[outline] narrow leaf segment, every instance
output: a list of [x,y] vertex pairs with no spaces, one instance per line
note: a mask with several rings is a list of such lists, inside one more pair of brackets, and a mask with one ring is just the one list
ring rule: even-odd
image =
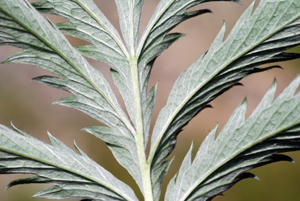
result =
[[216,133],[218,127],[211,131],[202,144],[197,153],[193,162],[191,161],[192,147],[186,156],[180,168],[178,175],[173,178],[169,183],[166,195],[165,200],[170,201],[188,201],[199,200],[208,201],[225,191],[239,181],[246,178],[254,178],[255,175],[245,172],[251,169],[274,162],[281,161],[293,161],[290,157],[276,153],[299,150],[300,128],[300,120],[299,116],[300,106],[300,93],[294,94],[300,83],[300,75],[280,94],[280,96],[273,102],[276,90],[276,81],[274,83],[250,117],[245,121],[246,108],[247,104],[245,101],[237,108],[215,140]]
[[135,52],[139,37],[140,22],[141,18],[142,9],[144,2],[144,0],[126,0],[128,1],[120,0],[115,0],[118,10],[120,25],[121,26],[122,34],[126,43],[128,49],[131,55],[135,55]]
[[[111,72],[113,79],[121,94],[124,100],[127,110],[135,129],[127,129],[121,124],[111,128],[97,126],[86,128],[85,131],[93,134],[106,142],[117,160],[123,167],[125,167],[135,180],[143,193],[151,192],[151,182],[149,178],[149,173],[146,162],[145,149],[147,141],[144,137],[145,129],[149,130],[150,120],[154,103],[155,92],[156,88],[151,89],[149,98],[142,102],[140,96],[137,66],[137,61],[135,56],[125,48],[118,34],[109,22],[91,0],[87,1],[86,0],[68,1],[64,2],[60,0],[46,0],[32,4],[41,12],[58,15],[70,20],[70,22],[58,24],[58,28],[64,33],[80,38],[92,43],[92,45],[82,46],[75,48],[81,53],[86,56],[108,63],[112,67]],[[123,36],[129,49],[134,48],[138,36],[139,22],[143,1],[116,1],[119,11],[121,28],[123,32]],[[143,115],[149,116],[144,120]],[[75,10],[79,12],[72,12]]]
[[261,1],[252,16],[254,2],[244,13],[238,21],[224,42],[225,29],[224,25],[208,52],[202,55],[185,73],[181,74],[172,89],[166,106],[161,110],[154,128],[151,143],[150,155],[148,160],[152,165],[152,169],[164,171],[167,156],[171,153],[175,145],[177,135],[188,122],[203,109],[208,106],[208,103],[222,93],[238,83],[239,80],[248,75],[257,72],[264,71],[277,66],[261,69],[255,67],[276,61],[284,61],[299,58],[299,54],[291,53],[285,53],[284,51],[300,44],[299,33],[300,2],[295,0],[280,1],[269,0]]
[[[174,85],[166,105],[161,111],[156,122],[151,140],[150,154],[147,160],[145,151],[148,143],[150,123],[156,95],[156,86],[152,87],[148,93],[148,81],[155,59],[172,44],[184,35],[180,33],[169,33],[176,25],[188,19],[211,11],[206,9],[191,11],[186,10],[198,4],[220,0],[161,0],[140,39],[139,32],[142,8],[144,0],[115,0],[119,14],[122,38],[92,0],[44,0],[31,4],[24,0],[1,0],[0,5],[0,45],[10,45],[25,50],[6,59],[3,63],[21,63],[35,65],[45,69],[60,77],[41,76],[34,79],[52,87],[71,92],[74,96],[59,99],[56,103],[81,110],[106,125],[85,128],[86,131],[105,141],[116,159],[132,175],[144,196],[145,201],[159,201],[162,181],[171,163],[165,159],[173,151],[178,133],[196,115],[212,100],[250,74],[278,67],[256,68],[260,65],[299,58],[300,54],[283,52],[300,44],[300,2],[296,0],[262,0],[253,14],[254,2],[243,14],[224,42],[224,37],[226,28],[225,23],[209,50],[205,53],[180,76]],[[217,126],[208,136],[199,150],[194,161],[191,160],[192,147],[184,160],[177,176],[170,182],[165,200],[209,200],[226,190],[239,180],[254,176],[248,170],[268,163],[291,159],[277,153],[298,149],[300,121],[296,114],[299,110],[299,95],[293,95],[300,81],[299,76],[273,103],[275,83],[271,88],[259,106],[249,119],[245,121],[246,102],[242,103],[232,116],[215,141]],[[22,136],[4,126],[0,126],[0,167],[0,173],[32,173],[38,176],[14,181],[9,186],[25,183],[51,183],[56,185],[36,195],[51,198],[81,198],[87,200],[137,200],[132,190],[90,159],[80,150],[81,156],[75,153],[49,134],[49,138],[54,147],[43,143],[16,129]],[[112,77],[124,100],[129,118],[121,108],[111,88],[101,73],[91,66],[82,55],[110,64]],[[73,48],[62,33],[88,41],[92,44]],[[55,25],[40,15],[37,11],[66,18],[70,21]],[[237,2],[238,0],[223,0]],[[38,145],[44,150],[38,150]],[[75,171],[72,165],[79,169]],[[65,163],[69,158],[70,164]]]
[[[78,109],[84,112],[108,126],[108,127],[99,126],[86,129],[102,139],[109,144],[115,146],[110,146],[113,153],[121,164],[126,167],[142,189],[142,179],[139,161],[135,160],[138,156],[135,144],[135,130],[118,103],[116,98],[108,83],[100,72],[93,68],[76,49],[71,46],[65,37],[54,24],[45,20],[26,0],[0,1],[0,44],[16,46],[25,50],[6,59],[3,63],[21,63],[35,65],[50,71],[61,77],[45,76],[34,78],[38,81],[53,87],[71,92],[74,96],[63,98],[55,103]],[[36,3],[36,5],[48,7],[51,5],[68,5],[71,10],[64,10],[66,16],[76,16],[71,11],[78,10],[78,8],[87,8],[80,14],[90,17],[76,18],[75,21],[86,26],[94,26],[93,31],[101,29],[104,36],[97,41],[91,32],[89,40],[99,44],[106,42],[105,47],[113,49],[122,55],[123,47],[119,42],[118,37],[108,23],[96,9],[93,5],[87,5],[87,1],[78,2],[74,4],[74,1],[63,3],[58,1],[51,3],[44,1],[41,3]],[[95,21],[97,15],[102,21]],[[106,41],[108,36],[112,39]],[[54,12],[52,7],[50,12]]]
[[[155,59],[165,50],[176,41],[181,38],[185,34],[177,33],[172,33],[168,34],[169,31],[182,22],[193,17],[195,17],[211,11],[204,9],[188,12],[186,10],[196,5],[207,2],[212,0],[163,0],[160,1],[145,30],[143,33],[136,51],[136,55],[138,59],[139,84],[142,103],[147,103],[149,99],[154,99],[150,96],[147,96],[148,81]],[[170,164],[169,162],[157,162],[161,165],[153,165],[152,159],[147,161],[151,166],[151,177],[154,195],[154,200],[158,200],[160,196],[161,183]],[[147,113],[143,113],[144,122],[144,138],[147,139],[149,135],[148,126],[146,123],[150,121],[151,116],[147,115]],[[143,111],[151,110],[143,105]],[[240,2],[236,0],[227,0],[229,1]]]
[[[87,62],[68,42],[64,36],[53,24],[48,22],[29,4],[21,0],[15,0],[11,1],[1,1],[0,6],[1,27],[0,40],[0,45],[10,45],[25,49],[23,52],[15,54],[4,61],[4,63],[23,63],[36,65],[58,75],[63,78],[49,77],[36,78],[40,81],[55,87],[70,91],[79,96],[71,97],[57,102],[83,110],[90,115],[95,116],[94,112],[91,108],[99,111],[99,115],[98,120],[108,125],[113,127],[121,124],[133,133],[134,131],[124,113],[118,103],[109,85],[101,73],[91,66]],[[87,108],[79,106],[82,100],[86,101]]]
[[92,200],[113,200],[138,201],[131,188],[116,178],[110,173],[93,161],[77,148],[80,151],[81,155],[74,152],[53,136],[48,133],[49,139],[53,146],[49,145],[34,138],[22,132],[21,134],[4,126],[0,125],[0,174],[34,174],[37,176],[16,180],[10,183],[7,188],[18,184],[39,183],[55,184],[53,186],[43,190],[33,197],[43,197],[53,199],[72,198]]

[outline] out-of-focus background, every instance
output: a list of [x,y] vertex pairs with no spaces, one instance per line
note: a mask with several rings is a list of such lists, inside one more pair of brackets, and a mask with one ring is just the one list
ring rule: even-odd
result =
[[[62,97],[71,95],[69,93],[50,88],[31,80],[32,78],[40,75],[49,74],[48,72],[33,66],[23,65],[8,65],[0,64],[0,123],[9,126],[11,121],[18,128],[43,141],[48,142],[47,131],[73,148],[73,140],[75,139],[78,146],[82,149],[93,159],[112,172],[116,176],[133,187],[138,195],[141,195],[136,185],[127,172],[117,163],[104,143],[81,130],[85,127],[100,124],[90,117],[76,110],[56,105],[51,105],[52,102]],[[237,19],[250,4],[252,0],[242,0],[243,5],[225,2],[206,3],[194,8],[210,8],[214,14],[207,14],[194,18],[179,25],[172,31],[186,33],[185,37],[177,42],[160,56],[155,63],[149,86],[159,83],[156,104],[153,116],[152,127],[161,108],[165,105],[169,93],[173,84],[179,75],[185,70],[208,48],[225,20],[227,24],[227,35],[232,28]],[[164,192],[167,182],[176,172],[192,141],[195,143],[195,149],[199,147],[203,139],[215,125],[218,121],[221,129],[234,110],[246,96],[248,100],[248,117],[257,105],[276,77],[278,83],[277,96],[291,81],[300,71],[300,60],[279,63],[285,70],[278,69],[250,76],[242,80],[243,86],[235,87],[219,97],[211,103],[214,108],[204,110],[189,123],[178,137],[177,145],[174,152],[170,157],[176,156],[163,185]],[[298,201],[300,196],[300,153],[287,153],[294,158],[296,164],[284,162],[273,164],[250,171],[258,176],[260,180],[249,179],[240,182],[222,196],[218,196],[214,201],[264,201],[268,200],[277,201]],[[49,185],[28,185],[12,187],[5,192],[5,186],[13,179],[24,177],[24,175],[0,175],[0,201],[42,201],[47,199],[37,198],[31,198],[31,196]],[[95,0],[101,10],[119,30],[118,17],[114,0]],[[145,0],[145,4],[142,17],[141,30],[144,29],[159,0]],[[91,64],[102,72],[111,84],[122,104],[120,95],[113,83],[109,71],[109,67],[103,63],[88,59]],[[21,50],[10,47],[0,47],[0,60],[2,61],[10,55]],[[68,36],[74,46],[85,44],[85,42]],[[55,23],[66,21],[61,18],[48,16]]]

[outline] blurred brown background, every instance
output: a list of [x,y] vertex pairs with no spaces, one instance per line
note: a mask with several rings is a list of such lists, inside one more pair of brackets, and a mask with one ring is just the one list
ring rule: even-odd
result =
[[[69,93],[53,89],[30,80],[34,77],[50,73],[33,66],[19,65],[0,65],[0,123],[9,126],[11,121],[20,129],[48,143],[46,132],[48,131],[72,148],[74,138],[78,146],[86,152],[89,156],[122,180],[134,187],[139,197],[140,195],[136,185],[125,170],[118,165],[104,143],[88,134],[80,131],[84,127],[99,124],[95,120],[84,114],[73,109],[50,104],[54,101],[62,97],[71,95]],[[171,88],[177,77],[207,49],[220,29],[224,20],[227,24],[227,35],[243,11],[249,6],[252,0],[242,0],[243,5],[225,2],[205,3],[195,8],[210,8],[214,14],[206,14],[182,23],[174,31],[188,34],[162,54],[155,63],[149,87],[159,82],[156,105],[154,110],[152,127],[160,109],[164,106]],[[171,157],[176,156],[162,189],[165,190],[167,182],[176,172],[192,141],[197,149],[206,135],[219,122],[221,128],[241,101],[246,97],[248,98],[248,117],[276,77],[278,83],[277,95],[287,86],[300,70],[300,65],[299,61],[284,62],[280,63],[284,70],[273,70],[259,74],[253,75],[242,80],[244,86],[235,87],[221,96],[211,103],[214,109],[207,109],[203,111],[190,122],[179,136],[176,148]],[[268,200],[277,201],[298,201],[300,196],[300,153],[288,153],[296,160],[295,164],[283,162],[269,165],[252,171],[259,177],[259,181],[252,179],[244,180],[225,193],[225,196],[219,196],[213,200],[218,201],[264,201]],[[2,175],[0,179],[0,201],[28,201],[32,200],[39,201],[46,200],[39,198],[30,198],[34,194],[48,185],[26,185],[14,187],[4,192],[6,185],[13,179],[24,177],[24,175]],[[102,11],[119,30],[118,18],[114,1],[110,0],[95,0]],[[145,0],[141,26],[141,30],[144,29],[159,0]],[[112,84],[108,66],[100,62],[89,60],[93,66],[100,70]],[[0,47],[0,60],[2,61],[10,55],[21,50],[16,48],[6,47]],[[84,41],[68,37],[74,46],[85,44]],[[47,16],[55,23],[65,21],[59,17]],[[119,94],[112,83],[113,88],[122,104]]]

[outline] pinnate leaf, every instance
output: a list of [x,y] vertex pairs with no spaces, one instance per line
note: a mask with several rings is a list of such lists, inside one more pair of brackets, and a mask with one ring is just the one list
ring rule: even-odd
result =
[[246,178],[254,178],[255,175],[245,172],[251,169],[274,162],[281,161],[293,161],[290,157],[276,153],[299,150],[300,129],[300,119],[298,114],[300,107],[300,93],[294,94],[300,83],[300,75],[280,94],[280,96],[273,102],[276,90],[276,83],[275,81],[258,106],[249,118],[245,121],[246,108],[247,104],[245,100],[236,110],[232,115],[216,139],[217,127],[205,138],[195,157],[194,161],[191,161],[192,148],[188,153],[185,158],[179,171],[178,175],[171,180],[166,193],[166,200],[209,200],[225,191],[237,182]]
[[[294,0],[280,1],[265,0],[261,1],[255,12],[251,15],[254,7],[254,3],[248,8],[240,18],[224,42],[225,29],[224,25],[209,50],[194,62],[185,73],[182,73],[172,88],[167,104],[161,111],[159,115],[153,131],[149,161],[152,161],[152,169],[159,169],[165,161],[166,158],[174,148],[176,141],[176,137],[183,127],[196,115],[203,109],[208,106],[208,103],[222,93],[238,83],[239,80],[248,75],[257,72],[264,71],[277,66],[263,69],[257,68],[258,65],[270,63],[276,61],[284,61],[299,58],[299,54],[293,53],[285,53],[284,51],[300,44],[299,35],[299,16],[300,6],[299,2]],[[290,30],[294,30],[292,35]]]
[[48,133],[49,139],[53,146],[38,140],[22,132],[21,134],[6,127],[1,125],[0,128],[0,174],[34,174],[37,176],[16,180],[10,183],[7,188],[20,184],[37,183],[42,183],[55,184],[53,186],[43,190],[35,195],[35,197],[43,197],[55,199],[70,198],[75,198],[95,200],[127,200],[138,201],[132,190],[125,184],[116,178],[109,172],[90,159],[89,157],[76,147],[80,151],[81,155],[74,152],[60,141]]
[[[103,123],[109,127],[99,127],[98,132],[103,132],[102,135],[113,133],[115,138],[120,137],[135,143],[134,129],[118,103],[116,98],[109,85],[101,73],[91,66],[77,50],[71,46],[64,36],[55,25],[47,21],[29,4],[22,0],[12,0],[14,1],[0,2],[0,15],[1,19],[0,24],[1,29],[0,36],[0,41],[1,45],[12,45],[24,49],[24,51],[11,56],[4,61],[4,63],[21,63],[35,65],[50,71],[61,77],[45,76],[41,76],[34,79],[38,81],[53,87],[71,92],[75,96],[65,97],[55,102],[55,103],[78,109],[84,112]],[[137,154],[134,148],[128,152],[128,146],[118,147],[118,152],[113,151],[114,155],[120,164],[124,166],[134,178],[141,188],[141,176],[140,169],[137,165],[136,156]],[[112,147],[117,147],[114,143],[116,139],[102,137],[102,139]],[[87,129],[87,131],[92,131],[92,129]],[[49,5],[44,1],[45,5]]]

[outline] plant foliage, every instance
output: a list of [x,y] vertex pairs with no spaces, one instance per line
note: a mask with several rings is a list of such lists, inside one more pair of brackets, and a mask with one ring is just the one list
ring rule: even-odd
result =
[[[151,118],[155,100],[157,86],[153,86],[148,93],[148,82],[155,59],[171,45],[182,37],[182,33],[168,33],[182,21],[211,11],[206,9],[186,11],[196,5],[216,0],[161,0],[139,40],[139,27],[144,0],[115,0],[118,10],[122,37],[95,4],[92,0],[44,0],[31,4],[24,0],[1,0],[0,5],[0,45],[10,45],[24,50],[5,59],[2,63],[18,63],[35,65],[53,73],[57,76],[41,76],[33,79],[49,86],[70,92],[73,96],[62,98],[54,103],[77,109],[89,115],[105,125],[88,127],[84,130],[105,141],[118,162],[126,169],[136,182],[146,201],[158,201],[161,197],[161,185],[172,161],[166,159],[174,149],[177,136],[185,125],[214,99],[230,88],[238,84],[241,79],[251,74],[277,67],[258,68],[260,65],[300,58],[300,54],[284,52],[300,44],[300,2],[296,0],[262,0],[254,11],[254,1],[244,13],[224,41],[226,27],[225,23],[210,48],[197,59],[176,81],[169,96],[167,103],[160,112],[154,127],[150,142],[150,154],[146,156]],[[281,94],[277,99],[273,101],[276,88],[275,81],[259,105],[249,118],[245,121],[246,101],[241,104],[232,115],[216,139],[217,126],[208,135],[197,152],[193,162],[191,157],[193,144],[184,159],[178,173],[169,183],[164,199],[170,201],[209,201],[243,179],[256,176],[246,171],[251,169],[277,161],[292,161],[292,159],[278,153],[300,150],[300,95],[295,93],[300,83],[299,75]],[[49,134],[50,145],[40,141],[19,130],[13,126],[14,130],[0,125],[0,174],[23,173],[35,174],[36,176],[12,181],[8,186],[31,183],[49,183],[55,185],[36,194],[35,196],[58,199],[63,198],[77,198],[83,200],[138,200],[131,188],[92,160],[75,145],[79,153],[74,152],[57,139]],[[110,86],[102,74],[87,62],[84,56],[104,62],[111,66],[111,75],[123,98],[128,115],[123,111]],[[64,35],[69,35],[88,41],[90,45],[72,47]],[[70,21],[54,24],[39,13],[58,15]],[[226,0],[234,2],[239,0]]]

